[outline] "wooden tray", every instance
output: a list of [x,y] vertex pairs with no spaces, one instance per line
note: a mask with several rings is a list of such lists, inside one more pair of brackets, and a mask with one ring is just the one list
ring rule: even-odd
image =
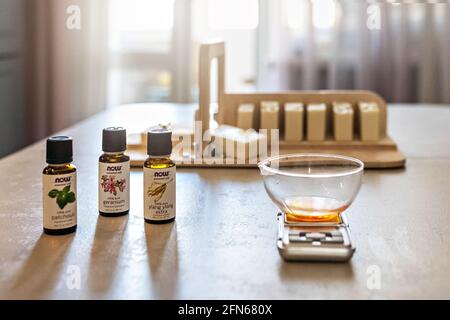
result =
[[[368,142],[361,141],[356,134],[354,141],[340,142],[334,140],[330,132],[324,141],[318,142],[307,141],[289,142],[280,137],[279,148],[279,154],[298,153],[323,153],[338,154],[355,157],[363,161],[366,168],[396,168],[403,167],[406,161],[405,157],[399,152],[396,143],[387,135],[387,106],[385,101],[376,93],[369,91],[295,91],[272,93],[225,93],[225,46],[223,42],[203,44],[200,46],[199,77],[199,108],[196,113],[195,120],[201,121],[201,130],[202,134],[210,128],[211,121],[210,98],[210,87],[211,61],[216,58],[218,62],[218,110],[214,117],[218,124],[235,126],[237,122],[237,111],[240,104],[251,103],[256,107],[256,115],[258,115],[261,101],[278,101],[280,105],[280,118],[284,118],[284,103],[289,102],[300,102],[304,104],[315,103],[327,103],[327,121],[330,125],[332,121],[331,103],[336,102],[347,102],[353,105],[355,117],[355,132],[358,132],[358,117],[357,106],[358,102],[374,102],[378,104],[380,111],[380,141]],[[201,159],[194,150],[203,150],[202,141],[197,141],[197,146],[193,146],[191,152],[186,152],[182,155],[174,154],[173,158],[179,167],[225,167],[229,168],[256,167],[257,159],[251,159],[245,163],[227,162],[229,163],[211,163],[210,159]],[[147,156],[145,146],[141,144],[129,144],[129,151],[132,166],[141,167]],[[192,137],[194,132],[194,123],[192,129]],[[174,146],[179,142],[175,139]],[[254,123],[259,123],[258,118]],[[279,132],[283,132],[282,126]]]
[[[384,139],[373,145],[364,145],[355,140],[353,145],[347,144],[338,144],[326,141],[322,144],[306,143],[300,148],[297,146],[291,146],[288,144],[280,145],[280,154],[299,153],[320,153],[337,154],[349,156],[357,158],[364,162],[366,168],[397,168],[405,166],[405,158],[397,149],[395,144],[389,137],[385,137]],[[204,167],[215,168],[242,168],[257,167],[258,159],[251,159],[245,163],[215,163],[211,164],[212,159],[205,159],[197,160],[193,152],[184,156],[173,154],[172,157],[176,162],[178,167],[195,167],[200,168]],[[128,153],[130,155],[132,167],[142,167],[144,162],[147,157],[145,146],[129,146]]]

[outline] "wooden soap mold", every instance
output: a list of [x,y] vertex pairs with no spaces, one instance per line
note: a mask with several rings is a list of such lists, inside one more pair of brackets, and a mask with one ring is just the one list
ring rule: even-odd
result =
[[[200,46],[199,77],[199,108],[196,114],[196,120],[202,122],[202,131],[204,132],[210,128],[210,104],[211,63],[213,59],[217,59],[218,65],[218,112],[213,116],[218,124],[236,126],[238,109],[241,104],[248,103],[255,105],[255,113],[254,124],[259,126],[259,109],[262,101],[277,101],[280,106],[279,118],[284,120],[284,105],[288,102],[299,102],[305,105],[312,103],[325,103],[327,107],[327,135],[325,141],[285,141],[282,135],[284,131],[283,124],[281,120],[279,148],[280,154],[297,153],[318,153],[339,154],[358,158],[364,162],[366,168],[399,168],[405,165],[406,159],[398,150],[396,143],[387,135],[387,106],[385,101],[376,93],[369,91],[344,90],[304,91],[294,91],[270,93],[226,93],[225,88],[225,42],[205,43]],[[332,134],[332,102],[350,102],[354,110],[354,141],[334,141]],[[380,141],[361,141],[358,134],[359,130],[359,113],[358,102],[374,102],[378,104],[380,115]],[[179,167],[257,167],[254,163],[238,164],[234,163],[208,164],[201,162],[195,162],[192,156],[192,161],[188,161],[174,158]],[[145,156],[145,149],[142,145],[142,149],[131,151],[131,158],[132,166],[142,166]],[[306,120],[306,108],[303,116]]]

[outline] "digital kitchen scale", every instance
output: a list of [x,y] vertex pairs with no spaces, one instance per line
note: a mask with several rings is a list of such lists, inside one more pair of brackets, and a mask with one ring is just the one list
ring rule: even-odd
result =
[[351,240],[349,226],[346,220],[345,214],[341,214],[339,222],[296,222],[286,221],[286,216],[282,213],[278,213],[277,219],[279,228],[278,233],[277,245],[280,255],[287,261],[311,261],[334,262],[344,262],[350,260],[355,250]]

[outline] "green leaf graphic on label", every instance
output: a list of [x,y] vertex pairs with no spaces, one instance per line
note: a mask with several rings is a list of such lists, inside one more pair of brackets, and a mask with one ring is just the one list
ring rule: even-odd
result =
[[58,193],[59,195],[59,191],[56,189],[51,190],[48,194],[48,195],[50,198],[54,198],[57,197]]
[[56,202],[59,208],[62,209],[69,203],[72,203],[76,201],[76,198],[75,193],[70,191],[70,185],[67,186],[62,189],[64,190],[59,191],[56,189],[52,189],[47,195],[51,198],[56,198]]
[[57,198],[56,201],[60,209],[63,209],[67,204],[67,202],[65,194],[61,193],[60,193]]
[[75,193],[73,192],[69,192],[66,197],[66,199],[67,203],[71,203],[75,202],[76,198],[75,197]]

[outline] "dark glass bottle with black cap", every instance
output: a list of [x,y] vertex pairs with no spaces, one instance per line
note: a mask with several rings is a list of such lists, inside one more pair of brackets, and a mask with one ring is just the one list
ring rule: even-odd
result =
[[129,213],[130,203],[130,160],[129,156],[125,154],[126,148],[126,130],[121,127],[110,127],[103,129],[102,140],[102,149],[104,153],[99,158],[99,192],[98,196],[99,206],[99,214],[108,217],[116,217],[125,215]]
[[48,166],[44,168],[42,177],[43,181],[43,227],[44,233],[51,235],[62,235],[75,232],[77,228],[77,194],[76,167],[72,164],[73,158],[73,149],[72,138],[67,136],[55,136],[49,138],[46,143],[46,161]]
[[176,214],[176,166],[170,157],[172,152],[172,132],[165,129],[158,129],[147,132],[147,147],[148,159],[145,161],[143,169],[144,173],[144,218],[147,223],[156,224],[161,224],[174,222]]

